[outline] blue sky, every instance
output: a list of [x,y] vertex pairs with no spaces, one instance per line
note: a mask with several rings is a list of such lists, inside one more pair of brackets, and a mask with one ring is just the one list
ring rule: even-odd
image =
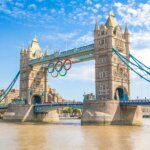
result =
[[[119,24],[121,25],[123,30],[126,23],[128,23],[131,35],[131,45],[132,53],[134,54],[148,65],[150,65],[149,59],[150,53],[149,49],[150,45],[150,16],[149,18],[150,10],[150,1],[142,0],[129,0],[125,1],[121,0],[69,0],[0,0],[0,69],[1,67],[0,76],[0,88],[6,88],[19,69],[20,50],[23,46],[27,47],[35,35],[36,35],[43,51],[48,47],[51,54],[57,49],[61,51],[66,49],[65,41],[67,38],[67,49],[77,47],[88,44],[93,43],[93,32],[96,16],[99,20],[99,24],[105,23],[110,9],[112,8]],[[82,100],[84,91],[87,93],[95,91],[94,76],[94,61],[86,62],[79,64],[73,65],[71,70],[65,78],[52,79],[49,74],[49,83],[51,87],[56,89],[64,98],[71,99]],[[133,97],[139,96],[140,97],[150,97],[148,90],[148,84],[138,78],[133,73],[132,78],[132,93]],[[15,86],[15,87],[19,87],[19,80]]]

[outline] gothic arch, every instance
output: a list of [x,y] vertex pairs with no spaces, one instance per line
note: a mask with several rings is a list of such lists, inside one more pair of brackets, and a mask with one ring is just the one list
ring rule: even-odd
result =
[[36,94],[32,96],[32,104],[41,104],[42,103],[42,99],[40,95]]
[[125,87],[121,86],[119,86],[115,89],[114,94],[114,100],[120,100],[121,101],[130,99],[129,98],[128,93]]

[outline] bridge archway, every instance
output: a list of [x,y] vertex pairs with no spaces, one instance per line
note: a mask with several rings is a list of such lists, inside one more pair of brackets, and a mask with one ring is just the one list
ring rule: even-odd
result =
[[125,88],[121,87],[117,87],[119,88],[116,88],[114,96],[114,100],[118,100],[122,101],[127,100],[129,99],[128,94]]
[[32,104],[41,104],[42,102],[41,96],[37,95],[34,95],[32,98]]

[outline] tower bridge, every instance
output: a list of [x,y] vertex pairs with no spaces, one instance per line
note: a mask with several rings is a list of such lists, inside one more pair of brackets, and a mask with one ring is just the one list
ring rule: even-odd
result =
[[[99,26],[97,19],[94,31],[94,43],[89,45],[61,52],[57,51],[53,54],[49,55],[47,49],[44,54],[43,54],[38,42],[37,38],[34,38],[31,44],[27,49],[23,48],[20,55],[20,70],[19,72],[13,81],[0,97],[0,100],[3,100],[5,96],[9,93],[20,73],[20,98],[26,103],[23,105],[16,105],[12,104],[8,105],[7,110],[4,116],[4,120],[36,121],[53,121],[58,119],[57,113],[55,109],[62,107],[78,107],[82,108],[83,112],[81,120],[82,124],[124,124],[137,125],[142,123],[142,114],[141,105],[150,105],[150,100],[131,100],[130,95],[130,70],[134,71],[137,75],[141,77],[148,82],[150,82],[147,78],[143,76],[132,67],[136,67],[149,75],[150,73],[149,68],[141,62],[137,60],[134,56],[130,54],[130,35],[127,24],[123,32],[116,20],[114,13],[110,11],[106,23]],[[48,94],[48,72],[52,74],[56,69],[57,73],[55,78],[63,68],[67,71],[71,68],[71,64],[78,63],[90,60],[95,60],[95,72],[96,100],[90,100],[88,99],[83,102],[67,103],[49,103]],[[70,64],[69,68],[65,67]]]

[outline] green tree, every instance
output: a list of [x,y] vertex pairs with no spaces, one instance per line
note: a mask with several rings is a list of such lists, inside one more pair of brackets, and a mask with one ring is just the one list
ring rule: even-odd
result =
[[73,109],[73,113],[75,116],[79,115],[80,117],[81,113],[81,110],[77,108],[75,108]]

